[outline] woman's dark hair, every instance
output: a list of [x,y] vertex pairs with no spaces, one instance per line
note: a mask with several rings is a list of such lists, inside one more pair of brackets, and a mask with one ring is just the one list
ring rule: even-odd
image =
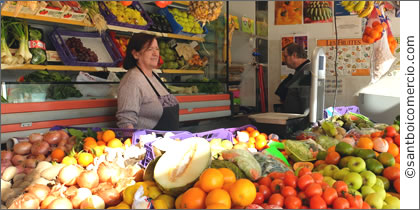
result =
[[307,58],[307,54],[302,46],[298,44],[294,43],[289,43],[285,48],[286,51],[289,56],[291,56],[295,53],[298,58]]
[[133,57],[132,52],[132,50],[139,51],[141,50],[149,47],[154,39],[156,39],[156,36],[142,33],[135,33],[131,38],[128,44],[126,51],[126,56],[123,62],[123,68],[127,70],[128,70],[136,66],[137,62],[137,60]]

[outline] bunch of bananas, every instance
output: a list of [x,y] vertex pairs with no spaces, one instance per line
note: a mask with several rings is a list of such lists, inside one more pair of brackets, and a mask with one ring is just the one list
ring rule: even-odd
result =
[[306,10],[306,16],[310,18],[314,21],[318,21],[327,20],[331,18],[333,14],[329,4],[325,1],[311,1],[309,5]]
[[383,2],[379,1],[341,1],[341,5],[345,8],[346,11],[350,12],[354,12],[358,14],[358,16],[362,18],[367,16],[370,15],[374,8],[375,7],[374,4],[377,3],[379,4]]

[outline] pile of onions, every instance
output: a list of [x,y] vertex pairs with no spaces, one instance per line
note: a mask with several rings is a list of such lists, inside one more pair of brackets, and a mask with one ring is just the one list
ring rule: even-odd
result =
[[10,209],[38,209],[39,207],[39,200],[37,196],[31,193],[26,193],[22,195],[21,195],[13,201],[9,208]]
[[80,209],[104,209],[105,207],[105,203],[102,198],[96,195],[93,195],[89,197],[82,201],[80,205]]
[[34,143],[31,149],[31,153],[34,155],[41,155],[41,154],[45,155],[49,152],[50,146],[48,143],[49,142],[43,141],[39,141],[35,143]]
[[13,156],[13,152],[4,150],[2,150],[1,153],[1,161],[6,160],[11,160]]
[[104,162],[99,165],[98,170],[99,181],[102,182],[106,182],[110,181],[114,184],[118,181],[120,174],[120,168],[118,165],[105,162]]
[[96,171],[86,171],[88,170],[84,171],[77,177],[77,184],[82,188],[86,188],[91,189],[97,187],[99,183],[99,177]]
[[80,188],[76,191],[75,195],[71,196],[70,198],[71,202],[72,200],[73,208],[77,209],[81,206],[80,205],[82,202],[83,201],[89,197],[93,196],[92,195],[91,191],[89,189],[85,188]]
[[46,133],[45,133],[43,137],[43,139],[47,142],[52,145],[57,145],[61,139],[61,134],[57,131],[50,131]]
[[23,164],[26,159],[26,157],[21,155],[17,155],[13,156],[12,160],[11,160],[14,166],[18,166]]
[[70,165],[63,167],[60,171],[58,175],[58,181],[63,184],[67,186],[70,186],[75,184],[78,176],[80,175],[83,169],[79,166],[73,165]]
[[103,199],[107,207],[108,206],[113,206],[118,205],[121,201],[122,200],[121,195],[115,188],[111,187],[112,188],[102,189],[98,190],[95,194]]
[[22,142],[15,144],[13,148],[14,152],[19,155],[24,155],[29,154],[31,150],[32,144],[28,142]]
[[62,197],[58,197],[60,198],[57,198],[50,203],[47,208],[50,209],[73,209],[73,205],[71,201],[69,199]]
[[42,201],[47,197],[50,192],[50,188],[48,186],[39,184],[35,184],[31,186],[30,186],[26,189],[28,193],[30,193],[34,195],[41,201]]
[[33,144],[39,141],[42,141],[43,140],[43,136],[39,133],[32,133],[29,137],[29,142]]

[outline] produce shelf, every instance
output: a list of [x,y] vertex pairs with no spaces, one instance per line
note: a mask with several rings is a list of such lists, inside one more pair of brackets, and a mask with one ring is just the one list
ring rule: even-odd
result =
[[44,70],[63,71],[104,71],[104,68],[102,67],[79,66],[75,66],[55,65],[39,65],[27,64],[13,65],[1,64],[1,69],[4,70]]
[[47,17],[32,15],[20,13],[16,16],[11,12],[3,11],[1,11],[1,16],[15,17],[18,18],[34,20],[48,22],[73,25],[88,27],[92,27],[94,26],[90,23],[86,23],[81,21],[65,20],[58,18]]
[[171,74],[204,74],[204,71],[202,70],[187,70],[171,69],[162,69],[162,73]]

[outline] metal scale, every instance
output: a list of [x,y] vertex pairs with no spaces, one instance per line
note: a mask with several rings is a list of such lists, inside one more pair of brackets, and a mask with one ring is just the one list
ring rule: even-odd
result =
[[[288,138],[293,133],[300,129],[304,129],[302,126],[314,124],[315,123],[323,118],[323,114],[325,97],[325,86],[326,64],[326,57],[323,48],[316,48],[313,52],[311,60],[312,70],[310,101],[309,110],[302,114],[301,114],[270,112],[251,115],[248,116],[253,123],[263,132],[268,133],[274,133],[282,137]],[[299,129],[294,130],[292,127],[298,124],[300,125]]]

